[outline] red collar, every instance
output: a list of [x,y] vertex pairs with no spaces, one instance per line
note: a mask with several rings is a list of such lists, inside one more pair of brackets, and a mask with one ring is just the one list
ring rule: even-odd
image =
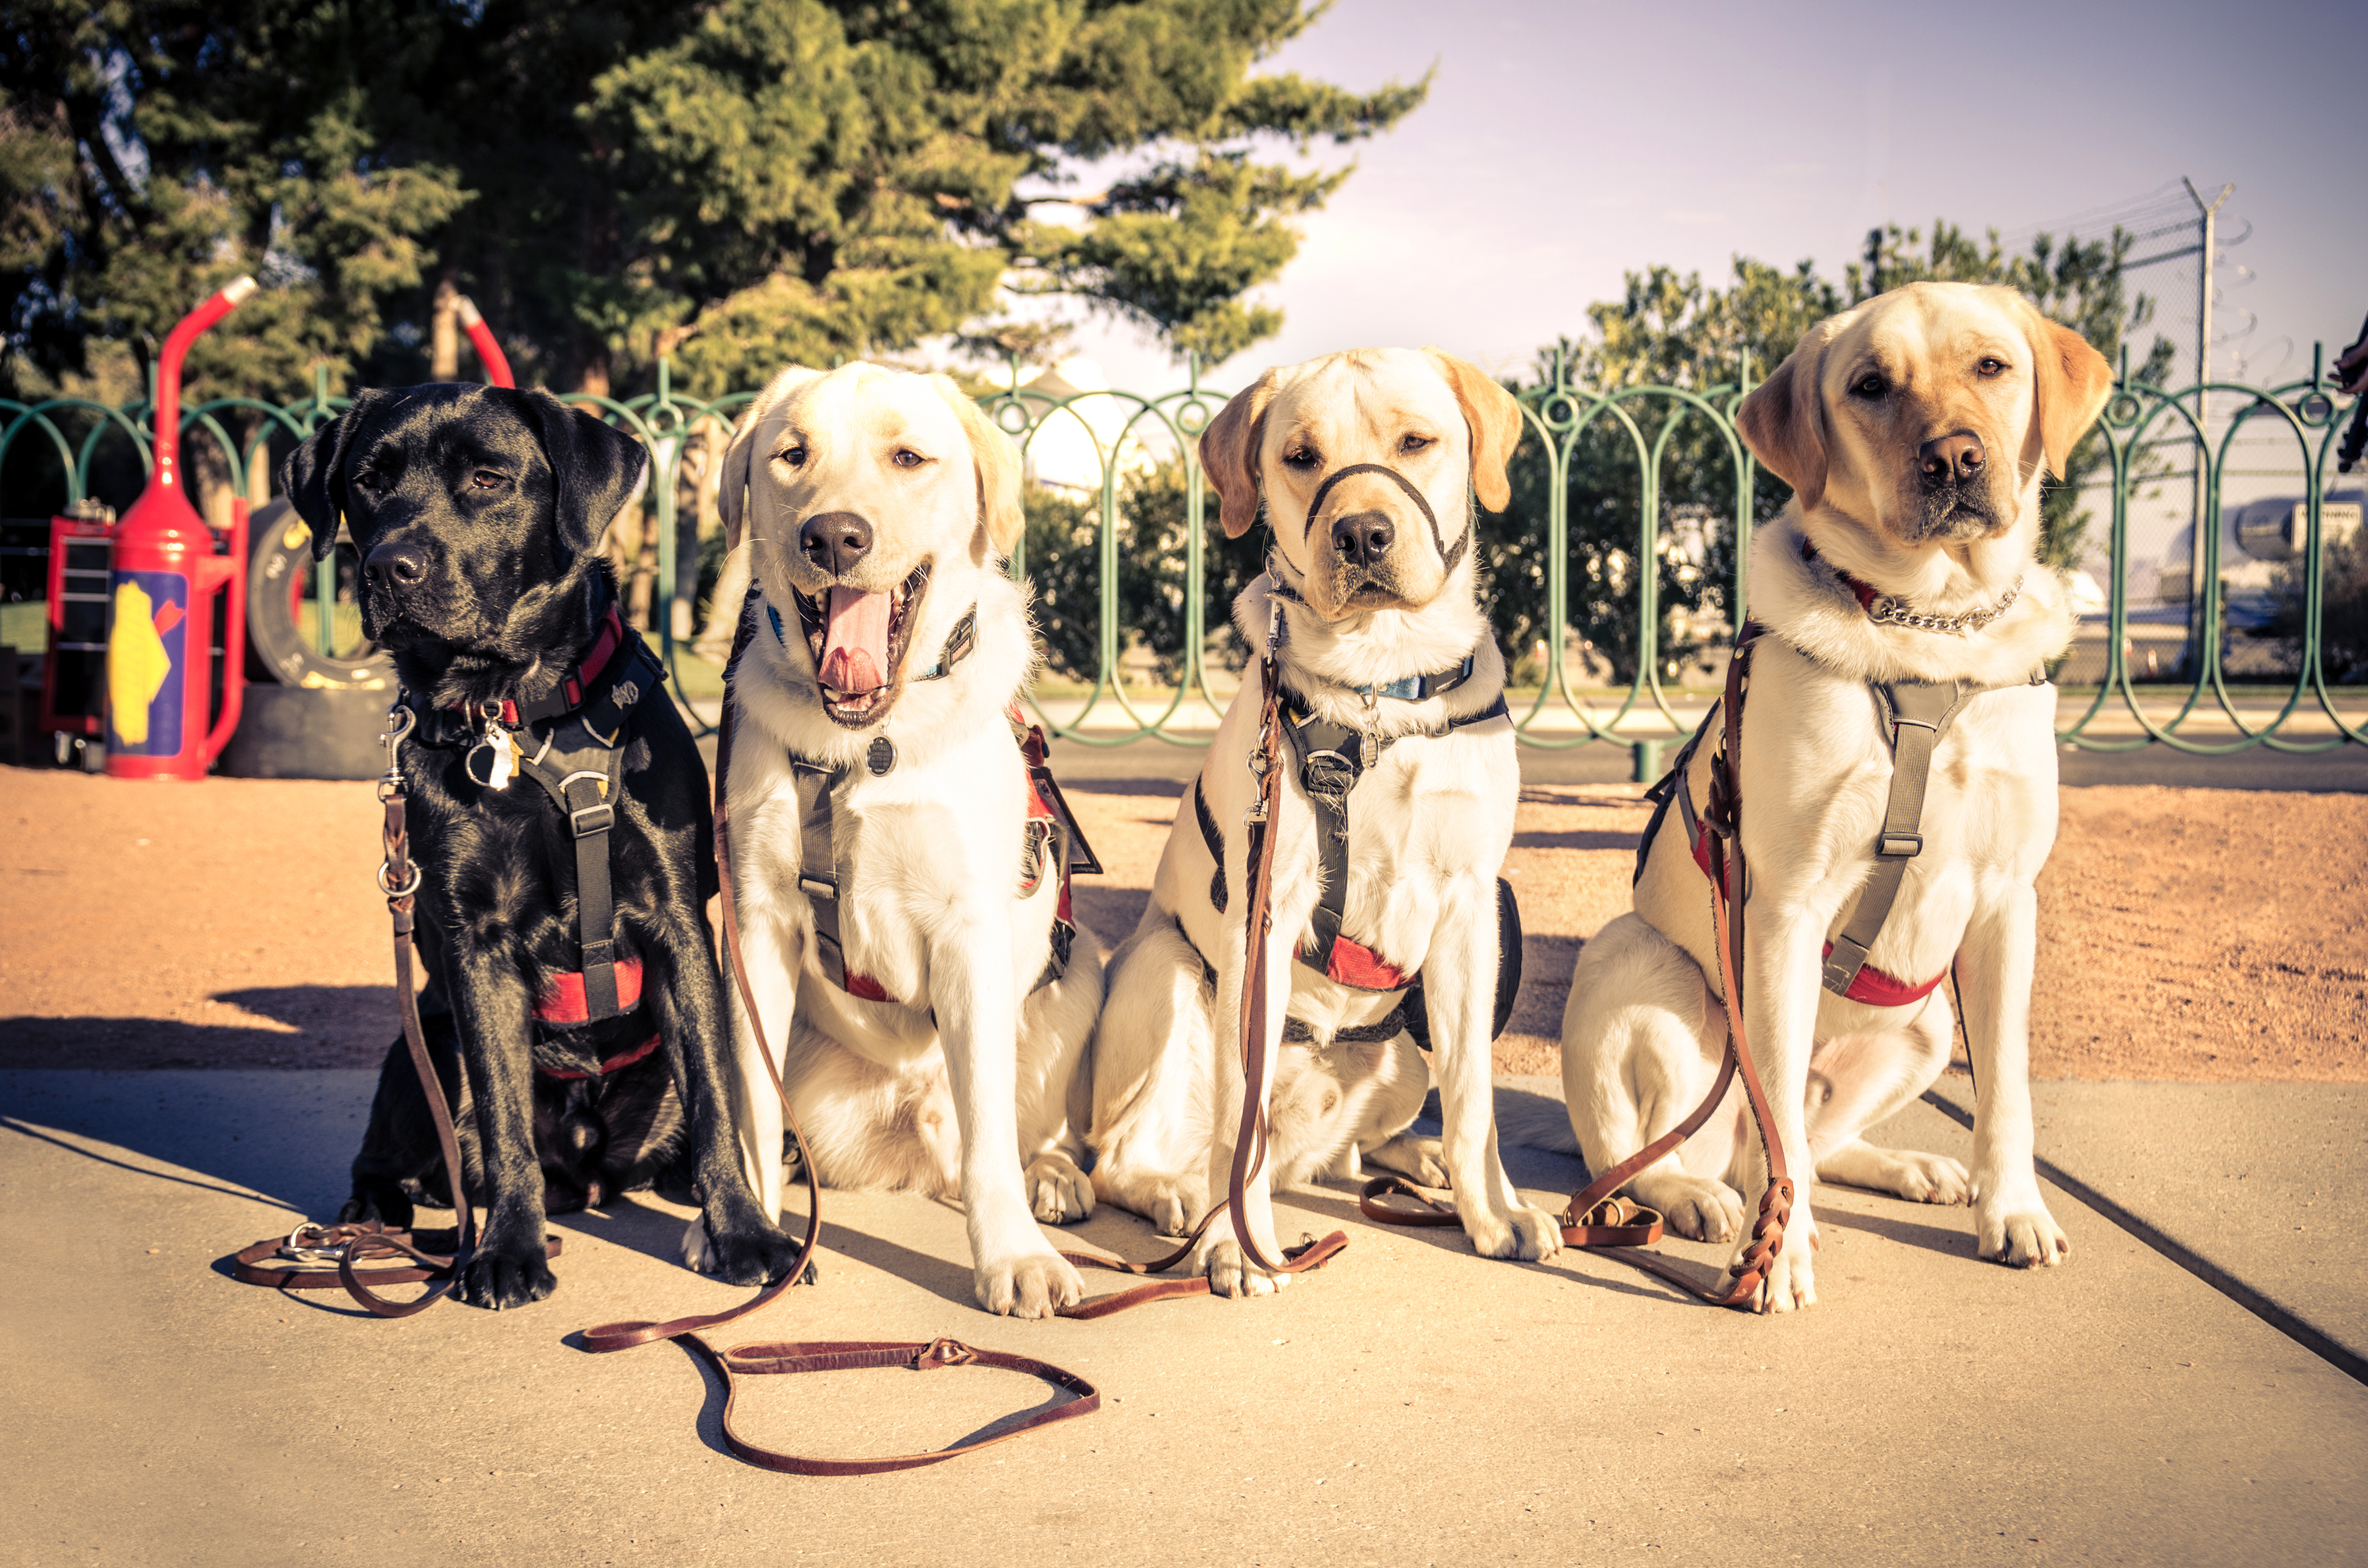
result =
[[[578,662],[544,698],[524,701],[506,698],[501,703],[500,722],[513,731],[570,712],[584,705],[587,694],[625,645],[626,634],[618,608],[612,601],[600,619],[593,641]],[[478,716],[469,705],[455,705],[445,710],[472,719]]]
[[[1844,585],[1851,591],[1863,609],[1871,611],[1876,599],[1884,597],[1880,590],[1827,562]],[[1804,537],[1800,552],[1804,560],[1815,562],[1821,560],[1811,540]]]

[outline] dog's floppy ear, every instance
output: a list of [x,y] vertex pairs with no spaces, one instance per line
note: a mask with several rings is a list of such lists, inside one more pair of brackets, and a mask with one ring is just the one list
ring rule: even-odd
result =
[[1277,372],[1269,368],[1253,385],[1235,394],[1199,437],[1199,451],[1204,473],[1220,495],[1220,523],[1227,538],[1239,538],[1257,521],[1260,505],[1259,457],[1263,442],[1266,415],[1277,390]]
[[281,469],[281,485],[292,506],[310,529],[314,560],[324,559],[334,547],[347,498],[345,467],[356,436],[370,415],[392,396],[378,389],[365,389],[356,393],[347,412],[319,427],[290,453]]
[[2113,371],[2104,358],[2077,332],[2051,320],[2023,300],[2026,331],[2033,357],[2034,390],[2033,419],[2040,432],[2048,472],[2063,478],[2071,451],[2097,417],[2112,392]]
[[555,524],[562,542],[576,556],[596,551],[609,522],[640,484],[649,458],[638,438],[607,424],[588,410],[574,408],[546,391],[486,388],[484,395],[506,398],[535,433],[553,472]]
[[1736,427],[1753,456],[1793,488],[1804,512],[1817,506],[1826,486],[1828,461],[1825,413],[1820,381],[1829,331],[1825,324],[1811,331],[1771,375],[1744,398],[1736,413]]
[[929,380],[962,424],[974,460],[980,515],[996,554],[1008,558],[1024,532],[1021,461],[1016,445],[950,377],[934,373]]
[[1455,393],[1470,434],[1472,479],[1480,504],[1491,513],[1502,513],[1511,502],[1507,468],[1523,432],[1523,415],[1514,396],[1475,365],[1432,347],[1423,350],[1432,359]]
[[805,367],[790,367],[775,377],[744,412],[727,446],[719,474],[718,510],[724,528],[727,553],[740,546],[746,512],[746,493],[752,476],[761,426],[790,393],[822,373]]

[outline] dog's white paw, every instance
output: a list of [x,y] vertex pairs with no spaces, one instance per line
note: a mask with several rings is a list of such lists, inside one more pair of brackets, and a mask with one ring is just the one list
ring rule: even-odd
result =
[[980,1306],[991,1313],[1023,1318],[1040,1318],[1052,1315],[1058,1308],[1075,1305],[1084,1298],[1084,1285],[1076,1267],[1049,1250],[1039,1253],[1027,1253],[991,1263],[982,1263],[974,1269],[974,1291]]
[[1508,1260],[1535,1261],[1553,1256],[1562,1249],[1561,1231],[1554,1217],[1534,1207],[1519,1204],[1501,1215],[1484,1214],[1467,1222],[1466,1229],[1475,1251],[1485,1257]]
[[1724,1180],[1682,1174],[1663,1174],[1632,1187],[1631,1192],[1637,1201],[1661,1213],[1667,1231],[1682,1237],[1713,1244],[1734,1240],[1742,1231],[1745,1207],[1740,1194]]
[[1204,1238],[1188,1267],[1191,1273],[1206,1272],[1212,1295],[1233,1298],[1269,1295],[1290,1285],[1292,1276],[1270,1272],[1251,1263],[1235,1239],[1229,1235],[1220,1239]]
[[1376,1168],[1401,1175],[1416,1185],[1437,1189],[1451,1187],[1440,1139],[1400,1136],[1362,1155],[1363,1162]]
[[2069,1255],[2070,1242],[2035,1194],[2019,1203],[1976,1204],[1977,1251],[1980,1256],[2018,1267],[2055,1267]]
[[[1816,1244],[1816,1225],[1796,1210],[1793,1221],[1785,1236],[1782,1250],[1772,1259],[1751,1301],[1754,1312],[1781,1313],[1808,1308],[1817,1303],[1814,1259]],[[1730,1264],[1740,1261],[1749,1245],[1748,1235],[1739,1242]]]
[[1896,1167],[1883,1188],[1911,1201],[1947,1205],[1964,1205],[1972,1200],[1972,1181],[1964,1165],[1954,1158],[1920,1152],[1901,1150],[1890,1152]]
[[1034,1217],[1046,1224],[1068,1224],[1089,1218],[1094,1209],[1094,1196],[1089,1177],[1064,1153],[1055,1150],[1041,1155],[1030,1164],[1025,1173],[1025,1187]]

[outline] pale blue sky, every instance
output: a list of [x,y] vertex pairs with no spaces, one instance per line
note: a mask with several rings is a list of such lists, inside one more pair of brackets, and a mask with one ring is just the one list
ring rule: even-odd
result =
[[[1306,221],[1301,256],[1264,297],[1286,312],[1285,332],[1212,373],[1229,387],[1264,367],[1356,345],[1439,343],[1501,371],[1526,364],[1536,347],[1584,324],[1583,305],[1618,292],[1622,271],[1659,260],[1723,278],[1736,252],[1784,265],[1808,256],[1835,275],[1875,222],[1927,226],[1933,216],[2013,233],[2144,195],[2189,174],[2208,194],[2233,179],[2229,228],[2254,230],[2227,257],[2258,276],[2224,289],[2222,321],[2260,320],[2244,345],[2264,370],[2281,336],[2296,340],[2283,375],[2306,373],[2312,338],[2348,343],[2368,309],[2368,4],[2275,0],[2237,6],[2002,2],[1950,7],[1829,0],[1787,7],[1725,0],[1641,6],[1345,0],[1271,64],[1362,88],[1439,66],[1430,100],[1393,133],[1351,150],[1360,168],[1327,210]],[[1169,386],[1178,375],[1134,330],[1089,323],[1076,338],[1124,387]]]

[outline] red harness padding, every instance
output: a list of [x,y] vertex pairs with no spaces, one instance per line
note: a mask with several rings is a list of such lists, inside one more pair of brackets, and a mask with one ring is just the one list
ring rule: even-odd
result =
[[[1869,965],[1861,967],[1843,995],[1868,1006],[1902,1007],[1921,1001],[1947,977],[1947,969],[1919,985],[1905,982]],[[1691,848],[1694,861],[1714,886],[1719,885],[1719,876],[1713,869],[1710,846],[1712,832],[1706,819],[1698,826]],[[1832,954],[1833,943],[1827,941],[1820,958]],[[1678,787],[1686,788],[1688,782],[1680,778]]]
[[[562,1025],[582,1024],[590,1020],[584,973],[570,971],[554,976],[532,1010],[537,1020]],[[643,961],[637,958],[619,959],[614,966],[620,1014],[630,1013],[638,1006],[643,989]]]
[[[1329,980],[1353,988],[1372,992],[1395,992],[1411,986],[1412,977],[1369,949],[1343,934],[1336,937],[1323,971]],[[1304,962],[1310,954],[1304,948],[1298,955]]]
[[[570,971],[554,976],[534,1006],[533,1015],[540,1021],[563,1025],[581,1024],[590,1020],[583,972]],[[564,1081],[608,1075],[645,1059],[661,1045],[661,1036],[654,1032],[646,1040],[626,1051],[608,1059],[592,1071],[536,1069],[541,1076]],[[638,959],[621,959],[615,965],[620,1013],[629,1013],[638,1006],[643,988],[643,963]]]

